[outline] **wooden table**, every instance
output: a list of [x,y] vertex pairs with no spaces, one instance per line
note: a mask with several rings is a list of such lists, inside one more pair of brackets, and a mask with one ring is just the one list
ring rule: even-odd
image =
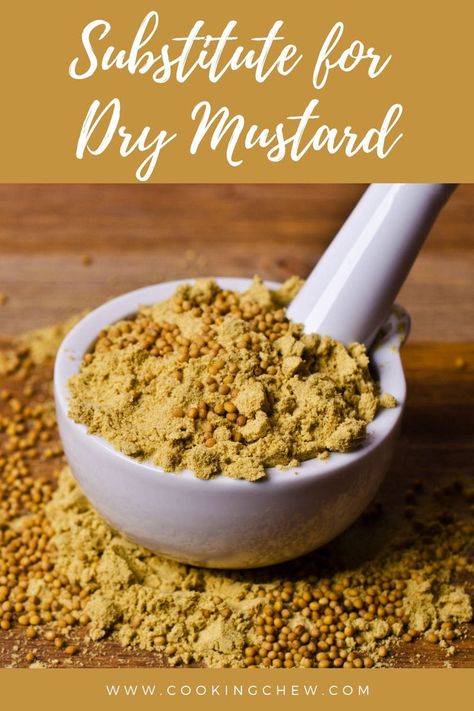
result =
[[[362,185],[286,185],[162,186],[156,185],[86,186],[0,185],[0,291],[8,295],[9,303],[0,310],[0,331],[13,334],[63,318],[80,309],[95,306],[110,296],[163,280],[201,275],[248,276],[258,273],[264,278],[281,279],[294,273],[306,276],[363,191]],[[472,238],[474,222],[474,186],[462,186],[454,195],[437,222],[399,298],[413,317],[412,341],[460,342],[472,339]],[[83,266],[82,255],[92,257],[90,266]]]
[[[363,190],[361,186],[22,186],[0,186],[0,291],[9,298],[0,308],[0,333],[14,335],[28,329],[52,323],[124,291],[166,279],[214,274],[251,276],[255,272],[266,278],[281,279],[293,273],[306,275]],[[401,442],[386,487],[388,497],[398,496],[405,483],[422,471],[444,482],[472,470],[473,455],[472,428],[474,348],[472,342],[473,258],[471,235],[474,222],[474,186],[460,187],[439,219],[398,300],[413,314],[413,332],[403,352],[408,379],[409,397]],[[109,642],[96,650],[96,656],[79,655],[73,663],[88,666],[156,666],[156,657],[146,653],[124,651]],[[401,645],[394,658],[397,666],[442,666],[446,658],[440,649],[421,640],[412,645]],[[474,635],[472,627],[467,639],[456,644],[458,651],[450,661],[453,666],[472,666],[474,661]],[[13,648],[20,640],[14,635],[0,640],[0,666],[10,663]],[[51,656],[46,643],[39,644],[38,658]]]

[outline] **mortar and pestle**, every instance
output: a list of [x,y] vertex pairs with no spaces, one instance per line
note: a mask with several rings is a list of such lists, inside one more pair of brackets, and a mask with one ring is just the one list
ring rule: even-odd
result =
[[[113,527],[135,542],[169,558],[199,566],[222,568],[253,568],[278,563],[302,555],[330,541],[348,527],[373,499],[388,469],[395,448],[405,402],[406,384],[399,350],[409,333],[409,317],[401,307],[392,305],[436,217],[455,186],[434,184],[375,184],[369,187],[286,311],[292,321],[303,323],[305,331],[328,335],[345,343],[360,341],[369,349],[372,368],[382,391],[396,396],[397,408],[381,410],[368,427],[368,437],[358,449],[349,453],[332,453],[327,460],[310,459],[287,471],[269,468],[265,479],[255,482],[217,476],[210,480],[197,479],[189,469],[170,474],[153,464],[137,461],[117,451],[104,439],[88,433],[86,427],[68,417],[68,381],[79,369],[81,360],[103,328],[136,312],[140,304],[150,304],[168,299],[182,281],[167,282],[139,289],[111,300],[88,314],[68,333],[58,351],[55,365],[54,384],[58,425],[66,456],[77,483],[94,506]],[[217,283],[223,288],[244,292],[250,285],[250,279],[218,278]],[[271,289],[280,285],[267,282]]]

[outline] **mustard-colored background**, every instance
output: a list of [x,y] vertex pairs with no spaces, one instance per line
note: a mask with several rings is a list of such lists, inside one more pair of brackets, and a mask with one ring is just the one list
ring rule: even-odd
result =
[[[51,711],[83,711],[89,709],[120,711],[131,709],[162,709],[166,711],[215,711],[241,709],[252,711],[285,711],[289,709],[371,711],[398,711],[402,709],[428,708],[432,711],[444,711],[448,708],[468,708],[472,692],[473,670],[387,670],[230,670],[186,669],[41,670],[24,669],[19,670],[1,670],[2,707],[6,709],[47,709]],[[286,686],[288,695],[228,696],[195,695],[185,696],[130,696],[108,697],[105,689],[106,685],[153,685],[164,690],[169,685],[205,685],[209,688],[213,685],[259,685]],[[302,685],[319,685],[317,696],[291,696],[289,690],[292,684]],[[354,687],[369,685],[369,695],[342,695],[342,688],[345,684]],[[330,696],[327,689],[332,685],[339,686],[339,696]]]
[[[139,157],[119,158],[117,141],[103,155],[76,160],[75,147],[80,128],[92,100],[98,98],[106,103],[115,96],[122,99],[122,121],[137,134],[145,125],[178,133],[178,138],[164,149],[151,181],[159,182],[354,182],[383,181],[472,182],[474,175],[472,164],[471,62],[472,4],[469,0],[452,0],[448,3],[419,0],[397,0],[394,4],[377,0],[340,0],[330,3],[301,1],[263,3],[247,0],[234,4],[204,0],[189,2],[138,0],[128,4],[114,0],[82,0],[78,3],[59,0],[3,4],[1,35],[2,109],[0,115],[0,182],[134,182]],[[108,20],[113,27],[105,43],[128,48],[143,17],[151,8],[160,12],[160,28],[150,46],[158,48],[175,36],[185,36],[198,18],[206,21],[205,30],[219,35],[228,20],[238,19],[237,33],[244,46],[249,37],[265,35],[275,20],[283,19],[285,40],[297,44],[305,58],[289,77],[274,76],[260,85],[244,70],[227,75],[215,86],[203,74],[195,73],[186,84],[155,85],[149,76],[129,75],[125,70],[98,72],[88,80],[76,81],[67,76],[70,61],[83,51],[79,35],[87,22],[99,18]],[[310,153],[300,162],[269,163],[260,148],[245,153],[242,167],[230,168],[222,151],[201,150],[194,158],[188,151],[196,125],[189,117],[195,103],[207,98],[215,109],[225,104],[254,123],[271,128],[286,116],[300,113],[312,97],[320,98],[321,122],[343,128],[347,123],[364,133],[370,126],[378,126],[391,103],[403,103],[404,114],[398,127],[406,135],[384,161],[371,154],[348,159],[343,154]],[[331,26],[340,19],[346,27],[341,49],[358,38],[384,55],[393,54],[391,63],[379,78],[370,80],[362,67],[347,75],[335,70],[323,91],[313,90],[311,80],[314,61]]]

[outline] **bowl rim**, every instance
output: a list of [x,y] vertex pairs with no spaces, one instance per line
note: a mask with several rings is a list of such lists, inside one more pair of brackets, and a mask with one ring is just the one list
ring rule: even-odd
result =
[[[68,416],[68,379],[77,371],[83,356],[102,328],[133,313],[140,305],[154,303],[169,297],[178,285],[196,282],[196,278],[189,278],[162,282],[127,292],[104,303],[81,318],[66,335],[57,352],[54,367],[54,390],[56,409],[66,420],[73,435],[93,447],[99,447],[103,453],[112,456],[134,468],[147,478],[152,475],[157,481],[164,477],[178,481],[191,481],[198,486],[202,485],[228,489],[259,486],[298,484],[317,478],[326,478],[364,460],[383,444],[386,438],[397,428],[403,412],[406,396],[406,384],[399,350],[408,336],[410,320],[406,311],[396,304],[381,330],[382,335],[370,350],[371,358],[379,373],[382,392],[393,392],[398,404],[395,408],[381,410],[367,428],[368,434],[366,439],[358,449],[348,453],[333,452],[326,460],[314,459],[305,460],[297,466],[283,469],[272,467],[266,469],[267,476],[255,482],[233,478],[220,474],[208,480],[198,479],[190,469],[168,472],[153,463],[132,458],[116,449],[102,437],[89,433],[85,425],[77,423]],[[213,277],[221,287],[242,291],[251,284],[252,279],[241,277]],[[274,290],[282,284],[265,279],[265,284]],[[390,391],[382,385],[386,382],[390,382]]]

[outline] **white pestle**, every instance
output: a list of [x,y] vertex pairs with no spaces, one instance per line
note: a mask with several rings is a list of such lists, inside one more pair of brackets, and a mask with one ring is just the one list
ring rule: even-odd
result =
[[368,188],[311,273],[300,291],[288,308],[288,318],[304,324],[305,331],[327,335],[345,343],[359,341],[369,347],[388,314],[438,213],[456,187],[452,184],[373,184]]

